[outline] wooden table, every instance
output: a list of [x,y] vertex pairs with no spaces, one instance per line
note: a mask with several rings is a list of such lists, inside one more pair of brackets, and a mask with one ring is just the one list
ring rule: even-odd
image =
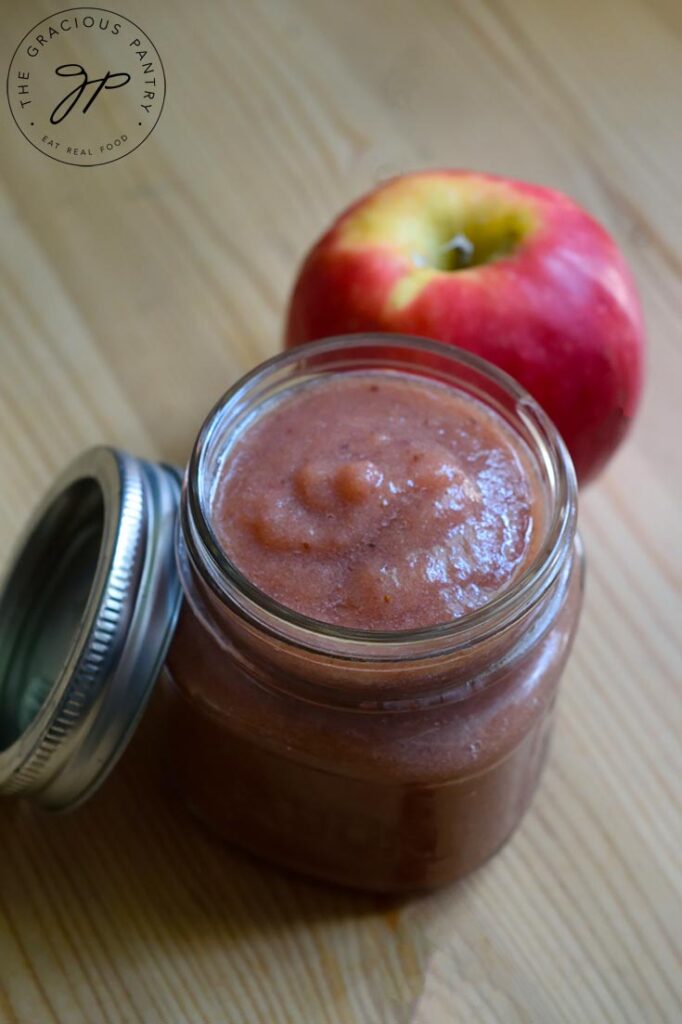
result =
[[[30,506],[60,467],[84,446],[106,441],[154,458],[184,462],[203,414],[236,376],[279,347],[284,304],[299,258],[337,209],[387,175],[434,164],[486,169],[560,187],[604,221],[624,247],[641,286],[649,329],[650,361],[646,398],[636,429],[608,472],[584,496],[580,519],[589,557],[589,585],[580,633],[565,679],[554,751],[540,793],[516,837],[495,860],[463,885],[402,905],[316,886],[252,863],[209,839],[128,764],[82,812],[50,819],[12,802],[0,807],[0,1021],[4,1024],[255,1024],[361,1024],[675,1022],[682,1020],[680,869],[681,402],[682,356],[680,346],[682,10],[676,0],[484,0],[480,2],[289,0],[192,4],[171,0],[121,0],[115,5],[149,31],[164,59],[169,91],[159,126],[139,150],[116,163],[89,170],[58,164],[33,150],[18,132],[2,99],[0,331],[0,556],[5,557]],[[3,10],[2,67],[25,31],[60,5],[26,0]]]

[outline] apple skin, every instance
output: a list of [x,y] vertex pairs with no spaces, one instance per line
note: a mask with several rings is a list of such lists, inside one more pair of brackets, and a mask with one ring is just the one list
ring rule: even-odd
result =
[[[365,332],[389,332],[429,337],[472,351],[515,377],[547,411],[565,440],[582,485],[595,476],[614,452],[631,424],[641,395],[644,360],[644,336],[641,310],[633,279],[618,248],[606,231],[571,199],[556,191],[492,175],[445,170],[412,173],[386,182],[344,211],[306,256],[297,277],[288,309],[285,344],[292,346],[329,336]],[[472,240],[482,262],[462,269],[448,269],[447,241],[460,232]]]

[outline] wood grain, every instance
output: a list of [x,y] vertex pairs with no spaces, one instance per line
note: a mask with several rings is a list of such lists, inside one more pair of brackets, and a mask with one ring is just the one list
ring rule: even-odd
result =
[[[317,886],[245,860],[204,835],[163,792],[153,736],[134,750],[98,797],[74,816],[50,819],[12,802],[0,806],[0,1021],[4,1024],[286,1024],[575,1023],[579,1021],[648,1024],[682,1021],[680,811],[682,499],[681,180],[682,18],[673,0],[455,0],[368,0],[253,0],[228,3],[126,0],[117,7],[148,30],[165,61],[169,92],[161,122],[141,149],[118,163],[86,170],[48,161],[21,139],[2,101],[0,184],[0,557],[6,556],[28,510],[57,469],[86,445],[105,440],[151,457],[184,461],[204,412],[237,375],[279,347],[285,299],[300,256],[339,208],[383,177],[421,166],[448,165],[487,169],[562,188],[588,207],[620,240],[640,283],[651,341],[646,400],[635,431],[605,476],[584,495],[580,516],[590,564],[587,601],[577,645],[566,673],[553,755],[540,793],[516,837],[490,865],[454,889],[400,905]],[[3,68],[24,31],[59,5],[26,0],[3,10]]]

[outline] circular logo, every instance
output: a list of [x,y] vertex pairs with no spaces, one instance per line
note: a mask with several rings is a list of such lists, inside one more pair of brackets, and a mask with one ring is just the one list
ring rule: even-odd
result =
[[78,7],[61,11],[42,20],[28,32],[18,45],[10,64],[7,80],[7,94],[11,112],[20,131],[35,148],[57,161],[82,166],[95,166],[115,161],[135,150],[150,135],[160,116],[165,98],[165,74],[159,53],[147,34],[130,20],[109,10],[95,7]]

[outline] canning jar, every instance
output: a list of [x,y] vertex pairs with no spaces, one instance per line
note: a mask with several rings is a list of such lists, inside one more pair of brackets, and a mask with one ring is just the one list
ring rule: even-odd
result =
[[[37,512],[0,599],[0,620],[9,623],[0,646],[0,790],[60,809],[90,796],[124,750],[162,666],[169,711],[167,766],[175,787],[193,813],[226,839],[253,854],[306,874],[359,888],[393,892],[430,887],[461,877],[482,863],[510,836],[530,802],[545,760],[559,681],[574,635],[582,598],[582,558],[576,535],[576,483],[569,456],[555,429],[536,403],[508,377],[471,354],[420,339],[373,335],[332,339],[276,356],[239,381],[212,410],[198,436],[184,480],[176,529],[177,473],[104,448],[88,455],[68,471]],[[281,605],[242,574],[223,549],[212,526],[212,505],[221,470],[232,446],[274,402],[321,375],[370,371],[436,381],[474,396],[503,417],[530,455],[543,506],[542,536],[530,565],[481,608],[447,623],[407,631],[381,632],[328,625]],[[39,594],[30,581],[49,564],[49,585]]]

